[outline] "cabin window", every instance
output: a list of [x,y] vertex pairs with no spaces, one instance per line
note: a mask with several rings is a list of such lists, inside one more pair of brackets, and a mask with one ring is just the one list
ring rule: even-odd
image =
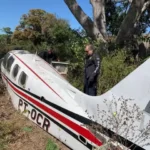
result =
[[10,72],[12,64],[13,64],[14,60],[14,58],[12,56],[8,58],[7,64],[6,68],[8,72]]
[[12,74],[12,75],[15,79],[20,69],[19,65],[17,63],[14,67]]
[[7,60],[10,55],[8,52],[4,57],[3,61],[3,65],[6,70],[7,63]]
[[24,73],[26,72],[22,72],[20,76],[19,83],[24,89],[25,87],[27,78],[28,76]]

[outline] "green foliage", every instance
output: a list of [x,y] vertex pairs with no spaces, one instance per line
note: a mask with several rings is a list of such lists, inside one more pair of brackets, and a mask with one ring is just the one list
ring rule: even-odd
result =
[[[132,56],[129,56],[125,50],[121,50],[119,51],[113,52],[110,54],[106,55],[102,57],[101,66],[101,70],[98,82],[98,94],[101,94],[109,90],[110,89],[120,81],[124,78],[136,68],[138,64],[135,64],[133,59]],[[71,64],[75,68],[71,68],[70,71],[70,75],[69,75],[71,79],[70,80],[71,83],[80,90],[82,91],[83,89],[83,61],[80,60],[80,62]],[[131,58],[130,59],[127,63],[126,59],[129,57]]]
[[36,9],[32,9],[34,10],[30,10],[28,14],[24,14],[21,18],[20,21],[20,25],[16,27],[16,29],[11,37],[11,42],[10,44],[8,43],[6,35],[1,35],[0,39],[0,43],[2,50],[5,49],[8,51],[14,49],[21,49],[28,50],[33,53],[48,49],[48,48],[52,48],[58,55],[61,61],[68,61],[72,63],[77,62],[82,58],[83,49],[81,48],[84,42],[85,38],[83,38],[85,35],[84,31],[74,30],[71,29],[66,21],[62,19],[58,18],[54,15],[46,12],[44,10]]
[[2,30],[1,28],[2,32],[3,32],[8,35],[12,35],[14,33],[12,32],[10,27],[4,27]]
[[132,58],[131,57],[130,63],[128,63],[125,61],[128,55],[127,54],[124,50],[122,50],[120,51],[114,52],[111,54],[103,58],[101,68],[101,74],[99,80],[99,92],[97,93],[101,94],[105,92],[111,88],[115,85],[125,77],[137,67],[137,65],[131,62],[134,62]]
[[4,31],[4,34],[1,34],[0,37],[0,51],[7,51],[8,49],[8,47],[11,43],[11,36],[13,32],[12,33],[11,28],[7,27],[6,27],[2,29],[1,29],[3,33]]
[[1,34],[0,37],[0,52],[3,51],[8,51],[8,47],[10,46],[11,42],[11,35],[3,34]]
[[82,91],[83,87],[83,73],[84,63],[84,59],[85,55],[84,50],[86,44],[90,42],[89,41],[87,38],[81,38],[83,39],[76,38],[76,40],[72,41],[70,46],[70,52],[71,50],[70,57],[69,76],[68,74],[69,78],[69,81],[77,88]]
[[[130,2],[128,0],[118,1],[107,0],[106,3],[106,18],[107,26],[106,24],[107,30],[107,32],[112,35],[117,35],[119,31],[120,27],[120,26],[122,23],[128,11],[130,6]],[[134,31],[134,35],[135,34],[140,36],[143,33],[145,33],[147,29],[150,25],[149,12],[149,10],[145,10],[142,14],[142,15]]]
[[124,8],[121,4],[117,5],[116,6],[116,2],[114,1],[109,0],[107,1],[106,2],[106,14],[107,30],[108,32],[113,35],[117,35],[118,32],[121,24],[126,14],[124,10],[125,10],[125,6]]
[[46,150],[58,150],[57,145],[54,143],[49,139],[47,145],[46,146]]
[[2,50],[6,49],[7,41],[7,36],[2,34],[1,36],[0,34],[0,51],[2,51]]
[[12,38],[13,42],[15,40],[21,41],[19,40],[28,41],[32,41],[34,45],[39,45],[43,42],[47,42],[48,45],[54,45],[59,42],[61,43],[68,39],[69,38],[66,32],[66,30],[69,30],[69,26],[67,22],[67,21],[58,18],[54,15],[46,12],[46,11],[39,9],[31,9],[28,14],[24,14],[21,18],[20,23],[21,24],[17,26],[16,29],[13,34]]
[[32,128],[30,127],[23,127],[23,131],[30,132],[32,132]]

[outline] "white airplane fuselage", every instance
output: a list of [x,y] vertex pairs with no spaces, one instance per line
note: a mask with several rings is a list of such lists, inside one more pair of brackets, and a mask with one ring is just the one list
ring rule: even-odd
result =
[[[89,130],[84,127],[82,122],[78,121],[78,115],[80,118],[80,115],[86,118],[88,118],[86,113],[83,110],[78,104],[78,103],[73,100],[75,94],[70,90],[65,89],[62,85],[67,86],[69,83],[55,71],[53,67],[48,64],[38,56],[31,54],[20,54],[19,51],[13,51],[7,54],[9,59],[14,59],[10,63],[10,69],[8,64],[5,66],[3,62],[1,69],[2,73],[2,77],[7,87],[9,93],[12,99],[13,104],[16,109],[21,111],[26,116],[35,123],[49,133],[73,149],[80,149],[84,150],[91,149],[92,145],[99,146],[101,145],[101,141],[96,138]],[[15,67],[20,68],[15,70]]]
[[[133,93],[129,90],[129,96],[127,91],[128,87],[128,83],[126,84],[119,84],[106,93],[101,96],[94,97],[86,95],[80,91],[75,88],[64,79],[54,68],[39,57],[37,55],[31,54],[26,51],[20,50],[15,50],[8,53],[4,58],[1,65],[1,72],[3,80],[11,97],[14,107],[19,110],[27,117],[41,128],[47,132],[51,134],[72,149],[77,150],[87,150],[103,146],[102,140],[97,138],[86,126],[92,122],[92,119],[88,116],[94,116],[98,123],[98,124],[102,125],[101,120],[97,115],[96,110],[98,104],[100,108],[107,109],[103,104],[103,100],[107,98],[108,100],[112,98],[112,92],[116,97],[123,96],[130,98],[136,98]],[[141,106],[142,111],[146,106],[149,101],[149,94],[147,99],[145,99],[144,105],[141,104],[140,99],[137,99],[137,103]],[[133,141],[128,141],[133,144],[137,144],[138,150],[149,150],[149,146],[142,148],[138,143],[134,143]],[[124,138],[120,133],[120,138]],[[138,93],[135,95],[143,96]],[[146,121],[150,120],[148,116]],[[122,83],[125,82],[123,79]],[[89,114],[86,113],[88,110]],[[132,87],[132,85],[129,86]]]

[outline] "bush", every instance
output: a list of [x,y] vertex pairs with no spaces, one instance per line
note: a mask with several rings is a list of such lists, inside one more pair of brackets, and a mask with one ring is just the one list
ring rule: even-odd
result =
[[[121,50],[113,52],[110,54],[108,54],[102,57],[101,64],[101,68],[100,75],[98,81],[98,93],[99,95],[102,94],[107,91],[115,85],[121,80],[134,70],[137,66],[139,64],[135,64],[134,61],[131,56],[128,55],[126,51],[124,50]],[[82,58],[82,62],[80,58],[80,61],[75,63],[72,63],[69,69],[69,80],[73,86],[74,86],[80,90],[82,91],[84,82],[83,81],[83,60]],[[129,56],[129,58],[131,60],[126,61]]]
[[76,87],[77,88],[82,91],[83,89],[83,81],[84,77],[83,79],[84,67],[84,56],[85,58],[84,50],[85,46],[88,42],[88,39],[87,38],[83,38],[81,39],[77,39],[71,43],[70,50],[71,54],[70,52],[70,63],[68,77],[70,78],[68,78],[72,85]]
[[129,57],[125,50],[123,50],[114,52],[113,53],[106,56],[102,59],[101,66],[101,73],[99,79],[99,88],[98,93],[101,94],[107,91],[115,85],[121,80],[134,70],[137,66],[137,64],[134,64],[134,61],[131,56],[130,61],[131,62],[126,62],[126,59]]

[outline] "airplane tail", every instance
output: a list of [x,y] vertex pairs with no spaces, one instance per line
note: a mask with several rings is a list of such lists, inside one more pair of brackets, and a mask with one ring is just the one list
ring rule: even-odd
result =
[[[122,80],[120,82],[107,92],[99,96],[89,96],[81,93],[77,94],[75,100],[79,102],[80,105],[81,103],[84,109],[85,107],[85,110],[90,109],[91,109],[91,111],[95,108],[97,104],[101,104],[104,99],[108,100],[112,100],[115,96],[115,98],[119,98],[123,97],[125,99],[133,99],[136,104],[143,110],[144,110],[146,106],[150,99],[150,59],[149,59],[146,61]],[[93,115],[95,114],[91,112]],[[90,105],[90,107],[87,106]]]
[[[107,92],[99,96],[89,96],[82,93],[80,93],[76,95],[75,99],[78,103],[93,121],[95,121],[99,124],[115,132],[115,133],[118,132],[118,136],[119,135],[126,138],[124,139],[128,139],[134,143],[138,143],[134,138],[132,134],[128,134],[128,138],[124,133],[125,128],[132,130],[129,132],[133,132],[132,126],[133,123],[136,130],[135,130],[133,134],[137,136],[140,132],[139,130],[146,128],[147,124],[149,123],[150,117],[149,118],[150,110],[150,58],[146,61],[126,77],[111,89]],[[125,126],[123,122],[121,128],[117,129],[112,129],[115,128],[113,125],[116,124],[115,120],[119,121],[117,117],[122,113],[123,115],[121,117],[120,121],[120,125],[123,120],[124,120],[124,122],[129,122]],[[128,118],[130,114],[131,118]],[[127,115],[127,116],[125,119],[125,115]],[[134,120],[132,124],[131,121]],[[111,120],[110,122],[107,120]],[[128,121],[126,120],[127,117]]]

